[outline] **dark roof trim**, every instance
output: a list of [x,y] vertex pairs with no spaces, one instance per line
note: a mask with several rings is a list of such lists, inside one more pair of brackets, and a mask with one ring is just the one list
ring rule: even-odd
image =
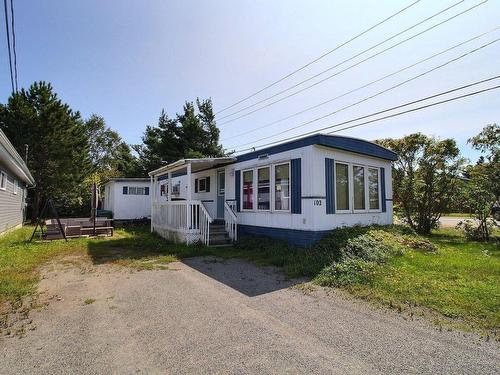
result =
[[398,155],[392,151],[374,143],[362,139],[333,135],[315,134],[310,136],[291,141],[237,156],[235,162],[242,162],[258,158],[262,154],[270,155],[312,145],[317,145],[365,155],[386,160],[394,161],[398,159]]

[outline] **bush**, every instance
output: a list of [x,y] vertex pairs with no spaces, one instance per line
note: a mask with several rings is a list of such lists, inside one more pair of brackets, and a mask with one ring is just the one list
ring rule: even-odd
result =
[[485,232],[488,233],[492,233],[495,224],[494,220],[490,219],[486,219],[483,223],[480,222],[476,222],[472,220],[467,220],[461,221],[456,225],[456,229],[462,231],[464,235],[468,241],[483,241],[487,240],[490,236],[485,236]]
[[369,280],[371,271],[372,271],[375,263],[365,261],[359,258],[347,258],[340,262],[336,262],[322,270],[315,280],[316,283],[322,286],[337,287],[357,283],[364,283]]
[[350,258],[358,258],[365,261],[380,263],[384,262],[388,254],[391,252],[391,248],[384,242],[369,233],[368,233],[359,237],[349,240],[344,248],[341,250],[343,259]]

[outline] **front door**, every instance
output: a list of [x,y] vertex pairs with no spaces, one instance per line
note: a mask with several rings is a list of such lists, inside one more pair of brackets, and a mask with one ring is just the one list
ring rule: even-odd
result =
[[225,188],[225,171],[220,169],[217,173],[217,218],[219,219],[223,219],[224,217],[224,210]]

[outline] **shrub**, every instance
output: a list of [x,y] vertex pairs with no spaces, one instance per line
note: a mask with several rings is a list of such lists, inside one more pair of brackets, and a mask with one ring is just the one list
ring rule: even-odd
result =
[[391,249],[389,245],[369,233],[366,234],[347,241],[346,247],[341,250],[343,259],[350,258],[358,258],[370,262],[382,263],[391,251]]
[[468,241],[483,241],[487,240],[489,236],[485,236],[485,232],[492,233],[493,229],[495,225],[494,221],[491,219],[487,219],[483,222],[476,222],[472,220],[467,220],[461,221],[456,225],[456,229],[462,231],[464,235]]
[[374,266],[374,263],[365,261],[359,258],[347,258],[340,262],[336,262],[327,267],[322,270],[315,280],[316,283],[322,286],[337,287],[357,283],[364,283],[368,281]]

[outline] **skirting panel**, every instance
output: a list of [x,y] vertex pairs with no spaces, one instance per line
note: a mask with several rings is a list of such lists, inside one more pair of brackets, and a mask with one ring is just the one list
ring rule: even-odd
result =
[[311,244],[320,239],[331,231],[310,231],[287,229],[245,225],[238,224],[238,238],[246,236],[262,236],[269,237],[286,241],[294,245],[304,247],[310,246]]

